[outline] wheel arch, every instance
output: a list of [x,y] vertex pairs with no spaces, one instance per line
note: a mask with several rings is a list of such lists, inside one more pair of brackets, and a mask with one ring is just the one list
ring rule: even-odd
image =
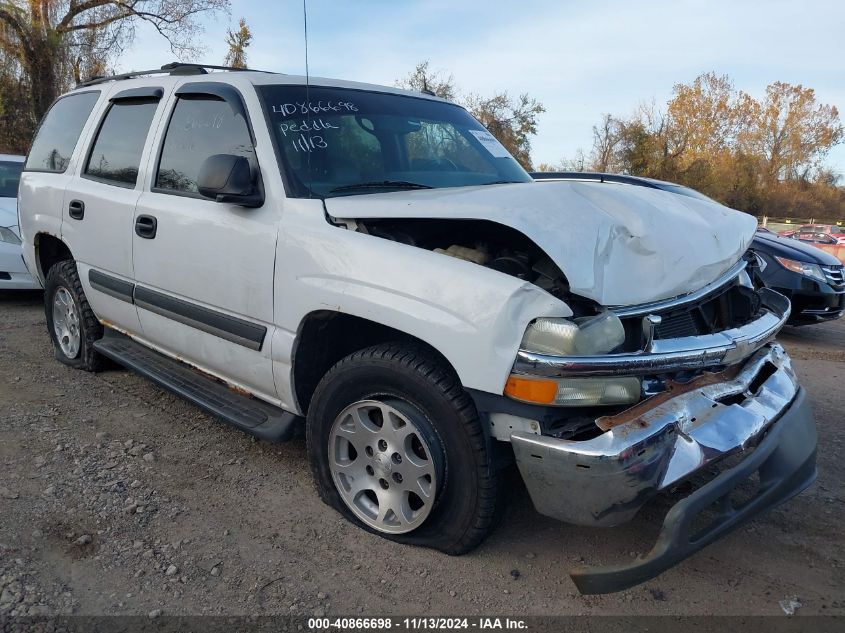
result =
[[37,272],[43,286],[50,268],[58,262],[74,258],[70,249],[64,241],[53,235],[45,232],[41,232],[35,235],[34,243],[35,257],[38,268]]
[[307,413],[313,395],[319,382],[336,363],[350,354],[375,345],[390,342],[402,342],[412,344],[428,351],[448,370],[458,377],[456,369],[442,353],[430,344],[411,334],[359,316],[330,310],[316,310],[306,315],[301,321],[292,354],[292,390],[298,406],[303,415]]

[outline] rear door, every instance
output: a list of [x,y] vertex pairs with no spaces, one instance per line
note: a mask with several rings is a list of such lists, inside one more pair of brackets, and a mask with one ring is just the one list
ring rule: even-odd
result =
[[[277,402],[270,353],[273,314],[273,275],[280,208],[269,201],[259,208],[248,208],[201,197],[196,188],[201,164],[212,155],[231,154],[247,157],[255,173],[260,173],[254,146],[254,137],[242,96],[231,85],[209,82],[190,82],[178,89],[168,106],[169,121],[154,141],[158,152],[151,168],[150,189],[143,192],[137,204],[133,251],[136,285],[135,298],[147,342],[272,402]],[[155,227],[154,231],[139,229],[140,222]]]
[[89,303],[99,318],[110,325],[134,334],[140,334],[140,324],[133,300],[132,228],[136,203],[140,194],[141,166],[148,151],[147,142],[164,90],[158,87],[124,89],[111,97],[88,148],[78,176],[74,178],[66,190],[64,210],[63,234],[76,260],[79,274]]

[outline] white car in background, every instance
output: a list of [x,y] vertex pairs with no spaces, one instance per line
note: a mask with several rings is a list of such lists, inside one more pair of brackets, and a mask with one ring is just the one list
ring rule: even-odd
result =
[[25,157],[12,155],[0,154],[0,290],[41,289],[40,285],[29,273],[23,259],[17,212],[17,192]]

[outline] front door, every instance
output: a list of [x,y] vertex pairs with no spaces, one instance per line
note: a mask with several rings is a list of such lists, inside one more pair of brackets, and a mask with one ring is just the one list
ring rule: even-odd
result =
[[141,195],[136,206],[133,252],[135,280],[135,299],[145,339],[154,346],[274,403],[276,399],[269,348],[273,330],[273,280],[279,208],[268,202],[257,208],[249,208],[202,198],[196,185],[203,160],[218,153],[246,156],[254,170],[258,169],[251,132],[242,102],[229,86],[221,97],[211,86],[208,93],[198,92],[195,86],[190,93],[177,91],[170,105],[172,110],[168,124],[159,136],[160,153],[151,170],[151,187]]

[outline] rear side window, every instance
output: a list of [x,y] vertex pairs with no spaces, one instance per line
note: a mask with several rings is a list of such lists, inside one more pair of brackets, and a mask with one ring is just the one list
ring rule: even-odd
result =
[[130,101],[115,101],[110,107],[97,134],[84,171],[85,175],[120,185],[134,186],[137,179],[141,157],[150,126],[158,104],[158,100]]
[[43,171],[61,173],[66,169],[83,128],[99,97],[99,90],[64,96],[52,106],[42,122],[26,161],[26,170]]
[[247,123],[241,115],[234,112],[231,106],[224,101],[210,97],[196,98],[182,98],[178,100],[168,127],[162,151],[155,185],[157,189],[183,193],[196,193],[198,175],[203,161],[210,156],[217,154],[232,154],[246,157],[251,164],[255,164],[254,151]]

